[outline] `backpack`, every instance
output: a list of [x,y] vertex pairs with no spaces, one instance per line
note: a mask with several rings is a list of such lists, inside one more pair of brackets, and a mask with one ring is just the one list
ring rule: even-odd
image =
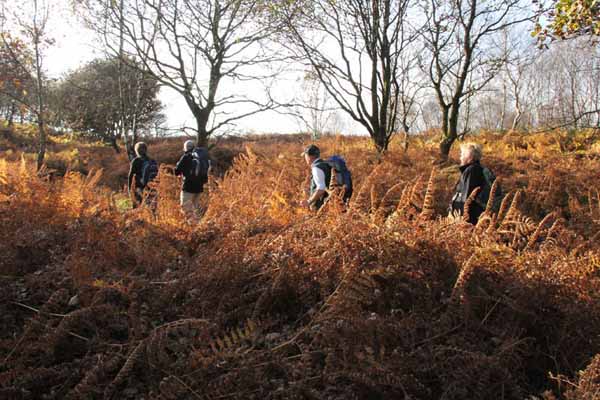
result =
[[335,183],[336,186],[346,186],[346,190],[349,191],[352,189],[352,178],[351,173],[347,167],[346,163],[343,157],[336,155],[329,157],[326,161],[335,171],[336,182]]
[[[483,175],[486,183],[485,185],[477,196],[475,200],[479,205],[485,209],[487,205],[493,183],[495,182],[496,178],[492,171],[486,167],[482,167],[483,171]],[[499,211],[502,200],[504,196],[501,188],[499,184],[497,184],[495,195],[492,204],[492,211],[497,212]]]
[[208,171],[210,167],[210,162],[207,149],[199,147],[192,151],[192,161],[190,169],[188,172],[188,177],[196,177],[200,178],[204,182],[208,182]]
[[145,187],[148,183],[155,179],[158,174],[158,165],[157,161],[151,159],[145,158],[143,162],[141,170],[141,179],[140,183]]

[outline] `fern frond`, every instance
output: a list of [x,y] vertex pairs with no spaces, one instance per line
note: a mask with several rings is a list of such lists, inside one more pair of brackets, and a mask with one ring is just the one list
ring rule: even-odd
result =
[[389,189],[386,192],[382,198],[380,202],[380,206],[385,206],[385,205],[388,200],[390,196],[398,190],[398,188],[402,187],[405,185],[403,181],[394,185]]
[[145,340],[148,359],[153,365],[160,366],[165,368],[174,363],[177,355],[183,353],[186,349],[191,347],[191,341],[196,340],[200,337],[208,337],[206,331],[212,326],[206,319],[184,319],[171,322],[156,328],[150,336]]
[[552,212],[544,217],[540,223],[538,225],[536,229],[529,239],[527,245],[526,244],[526,249],[531,249],[539,239],[542,232],[543,228],[551,219],[555,217],[555,213]]
[[469,216],[470,214],[470,209],[476,197],[479,193],[481,191],[481,187],[476,187],[469,196],[463,207],[463,221],[468,223],[470,218]]
[[423,203],[422,210],[420,216],[425,219],[429,219],[433,216],[434,212],[435,197],[435,186],[436,168],[433,168],[430,175]]
[[108,400],[112,399],[114,394],[121,384],[129,377],[136,367],[142,363],[146,354],[146,345],[144,341],[140,341],[130,354],[116,376],[106,388],[104,392],[104,399]]
[[511,198],[511,193],[508,193],[503,199],[501,203],[501,205],[497,215],[496,222],[500,224],[501,225],[505,217],[505,214],[507,210],[512,203],[512,199],[514,199],[514,194]]
[[518,204],[520,200],[522,193],[522,192],[519,188],[515,194],[513,198],[509,208],[506,214],[502,220],[501,225],[505,224],[510,222],[517,217],[518,213]]
[[106,361],[101,359],[99,361],[92,369],[87,372],[82,380],[67,394],[66,398],[69,400],[77,400],[91,397],[96,388],[94,387],[107,379],[107,377],[113,375],[121,366],[123,357],[121,355],[118,355],[111,357]]
[[198,364],[205,366],[211,364],[214,360],[222,358],[229,355],[241,353],[243,349],[251,347],[258,337],[259,331],[259,326],[255,321],[248,319],[245,324],[241,327],[234,328],[222,335],[214,337],[208,340],[208,344],[205,349],[195,353],[194,358],[194,364]]
[[472,255],[463,265],[458,276],[456,281],[453,287],[452,292],[450,298],[451,303],[456,303],[462,301],[464,298],[464,291],[467,283],[470,277],[476,269],[475,260],[475,255]]
[[378,208],[377,195],[376,187],[375,184],[372,184],[370,188],[370,208],[371,212],[375,212]]
[[498,188],[499,180],[500,179],[495,179],[490,190],[489,196],[488,199],[485,210],[486,213],[491,213],[494,203],[495,196]]

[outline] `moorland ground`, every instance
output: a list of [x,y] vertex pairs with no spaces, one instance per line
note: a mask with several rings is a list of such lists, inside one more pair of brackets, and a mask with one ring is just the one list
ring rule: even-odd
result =
[[298,152],[309,142],[307,136],[271,136],[228,139],[211,150],[216,167],[204,197],[205,213],[199,226],[184,223],[178,207],[179,181],[170,173],[181,147],[181,138],[151,142],[149,154],[160,162],[157,209],[130,209],[124,191],[128,164],[126,156],[102,145],[53,136],[46,168],[37,174],[33,163],[34,142],[27,127],[1,132],[0,144],[0,399],[319,399],[596,399],[600,392],[600,249],[600,200],[597,183],[600,164],[598,132],[488,133],[472,138],[485,146],[483,163],[496,172],[506,196],[499,213],[487,212],[476,227],[445,213],[458,174],[456,148],[447,164],[436,163],[437,140],[427,135],[414,137],[406,153],[395,143],[384,156],[377,155],[366,138],[328,137],[317,141],[324,154],[344,154],[355,178],[355,194],[348,209],[335,198],[316,214],[301,208],[308,171]]

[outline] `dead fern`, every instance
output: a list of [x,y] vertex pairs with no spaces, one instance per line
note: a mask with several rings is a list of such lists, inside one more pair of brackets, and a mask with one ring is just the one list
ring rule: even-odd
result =
[[104,391],[104,399],[108,400],[112,399],[115,393],[125,380],[129,378],[135,369],[139,367],[144,363],[146,354],[146,346],[144,341],[140,341],[135,347],[128,356],[125,362],[116,376]]
[[116,355],[107,358],[109,359],[99,359],[97,364],[90,370],[86,373],[84,377],[66,396],[67,400],[74,400],[91,397],[98,390],[98,386],[116,373],[122,365],[122,355]]
[[425,219],[431,219],[434,213],[435,195],[435,184],[436,172],[437,172],[435,168],[433,168],[430,175],[424,199],[423,204],[422,210],[420,216]]
[[154,329],[151,335],[144,341],[148,362],[162,370],[166,370],[172,368],[184,367],[187,359],[187,354],[191,352],[193,343],[207,339],[209,336],[208,330],[213,326],[206,320],[200,319],[183,319],[166,324]]
[[463,211],[463,220],[466,224],[470,222],[470,214],[471,208],[474,202],[476,197],[479,193],[481,191],[481,187],[476,187],[471,193],[464,204]]
[[491,214],[494,206],[494,200],[496,196],[496,193],[498,189],[499,181],[498,179],[495,179],[490,190],[489,196],[488,199],[485,210],[485,213],[490,214]]
[[[555,217],[554,213],[549,213],[551,214],[546,215],[538,225],[536,229],[529,239],[526,246],[526,249],[532,249],[534,246],[539,240],[543,231],[544,227],[551,219]],[[550,232],[548,232],[548,236],[550,236]],[[554,226],[554,222],[553,225],[551,226]]]
[[248,320],[244,326],[233,329],[221,336],[217,336],[209,340],[207,346],[202,350],[196,352],[194,356],[196,363],[205,366],[213,362],[217,359],[233,354],[238,354],[250,348],[257,339],[259,332],[259,327],[253,320]]
[[473,255],[465,262],[461,269],[457,279],[452,289],[452,292],[450,296],[450,302],[453,304],[457,304],[464,301],[465,289],[467,283],[472,275],[476,269],[475,259],[475,255]]

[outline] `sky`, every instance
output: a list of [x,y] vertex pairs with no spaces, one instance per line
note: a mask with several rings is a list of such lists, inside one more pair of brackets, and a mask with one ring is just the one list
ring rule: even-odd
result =
[[[49,0],[54,8],[50,18],[50,36],[55,39],[55,44],[47,49],[45,56],[45,66],[50,78],[59,78],[65,74],[84,65],[95,58],[104,56],[103,46],[92,31],[88,30],[69,9],[70,0]],[[241,133],[291,133],[301,131],[303,128],[296,118],[273,112],[266,112],[238,121],[236,129]],[[182,126],[195,127],[195,121],[185,102],[178,93],[168,88],[162,88],[160,94],[160,99],[166,107],[164,112],[167,117],[167,127],[176,133]]]

